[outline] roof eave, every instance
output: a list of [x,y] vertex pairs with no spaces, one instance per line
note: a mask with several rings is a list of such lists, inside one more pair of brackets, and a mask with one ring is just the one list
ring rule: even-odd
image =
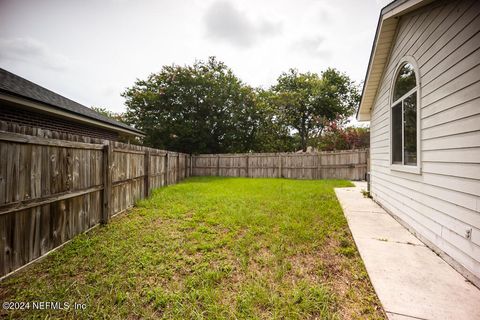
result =
[[[371,112],[381,80],[383,76],[384,69],[389,57],[391,46],[395,38],[398,22],[398,18],[403,15],[418,8],[434,1],[435,0],[398,0],[389,4],[382,9],[379,18],[369,61],[362,91],[361,101],[356,114],[357,121],[369,121]],[[379,44],[381,44],[381,48],[379,50]]]
[[395,35],[398,22],[398,18],[394,17],[386,19],[381,15],[377,26],[377,30],[367,71],[362,92],[360,105],[357,111],[357,119],[360,121],[366,121],[370,120],[370,114],[381,79],[383,75],[383,71],[388,58]]
[[126,128],[113,125],[109,123],[103,122],[99,120],[90,118],[80,114],[74,113],[69,112],[50,105],[43,102],[36,101],[22,96],[17,95],[13,95],[9,93],[0,92],[0,100],[6,101],[29,108],[38,110],[45,113],[53,114],[60,117],[71,119],[74,121],[79,122],[86,123],[91,125],[120,133],[122,133],[141,138],[145,137],[145,134],[139,130],[130,130]]

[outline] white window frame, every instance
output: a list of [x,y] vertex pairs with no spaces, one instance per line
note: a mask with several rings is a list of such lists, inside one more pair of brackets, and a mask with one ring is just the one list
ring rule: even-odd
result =
[[[390,125],[390,144],[389,148],[390,162],[390,170],[399,171],[416,174],[421,174],[422,170],[421,169],[421,93],[420,95],[421,88],[420,75],[418,65],[414,58],[410,56],[405,56],[398,64],[391,84],[390,97],[389,101],[390,103],[389,107]],[[416,100],[416,119],[417,133],[416,137],[417,141],[417,165],[408,165],[404,164],[404,150],[403,145],[404,133],[402,129],[402,164],[393,164],[393,126],[392,119],[393,121],[392,111],[393,107],[407,97],[413,94],[416,90],[417,95]],[[401,97],[393,101],[395,85],[398,75],[401,69],[405,64],[409,64],[413,66],[416,79],[416,86]],[[402,123],[403,121],[403,105],[402,107]]]

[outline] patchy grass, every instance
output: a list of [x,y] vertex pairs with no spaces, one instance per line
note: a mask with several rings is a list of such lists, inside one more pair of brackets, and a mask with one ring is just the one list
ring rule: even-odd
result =
[[[384,315],[355,246],[342,211],[332,188],[352,186],[349,182],[332,180],[318,181],[202,177],[190,179],[177,185],[156,190],[151,198],[143,201],[127,214],[115,219],[108,225],[78,236],[69,244],[0,284],[0,301],[38,301],[69,302],[69,310],[0,311],[0,316],[16,318],[94,318],[141,319],[145,318],[192,319],[382,319]],[[86,304],[86,310],[73,310],[73,302]]]

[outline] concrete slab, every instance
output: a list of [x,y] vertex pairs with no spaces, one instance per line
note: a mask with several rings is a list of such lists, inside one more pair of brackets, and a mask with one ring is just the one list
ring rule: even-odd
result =
[[362,184],[353,188],[346,188],[336,189],[337,196],[342,206],[357,246],[373,285],[389,319],[480,319],[480,290],[469,282],[389,215],[378,205],[372,205],[373,201],[363,196],[361,192]]
[[414,320],[418,319],[422,319],[420,318],[413,317],[397,314],[389,312],[387,312],[387,315],[388,319],[393,320],[410,320],[414,319]]
[[416,245],[424,246],[424,244],[409,232],[405,232],[405,228],[398,223],[395,219],[388,214],[384,213],[368,212],[362,212],[352,211],[347,217],[347,218],[351,231],[355,233],[359,238],[370,239]]
[[352,182],[355,186],[356,187],[360,188],[364,190],[367,190],[367,182],[365,181],[352,181]]
[[[344,188],[338,189],[342,194],[342,199],[344,199],[342,205],[346,209],[357,211],[369,212],[386,213],[379,205],[372,201],[357,201],[359,193],[361,189],[356,187],[354,188]],[[360,192],[360,194],[363,199],[363,195]]]

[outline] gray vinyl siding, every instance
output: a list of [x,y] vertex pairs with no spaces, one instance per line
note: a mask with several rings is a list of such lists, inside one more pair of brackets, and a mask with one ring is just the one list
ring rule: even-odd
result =
[[[401,17],[398,25],[397,32],[375,101],[371,116],[371,193],[376,201],[411,227],[414,231],[450,257],[476,277],[480,279],[480,2],[472,0],[456,1],[438,1]],[[420,76],[420,118],[421,175],[392,170],[390,166],[390,113],[391,87],[396,68],[405,56],[412,56],[418,64]],[[465,237],[466,228],[472,228],[471,240]]]

